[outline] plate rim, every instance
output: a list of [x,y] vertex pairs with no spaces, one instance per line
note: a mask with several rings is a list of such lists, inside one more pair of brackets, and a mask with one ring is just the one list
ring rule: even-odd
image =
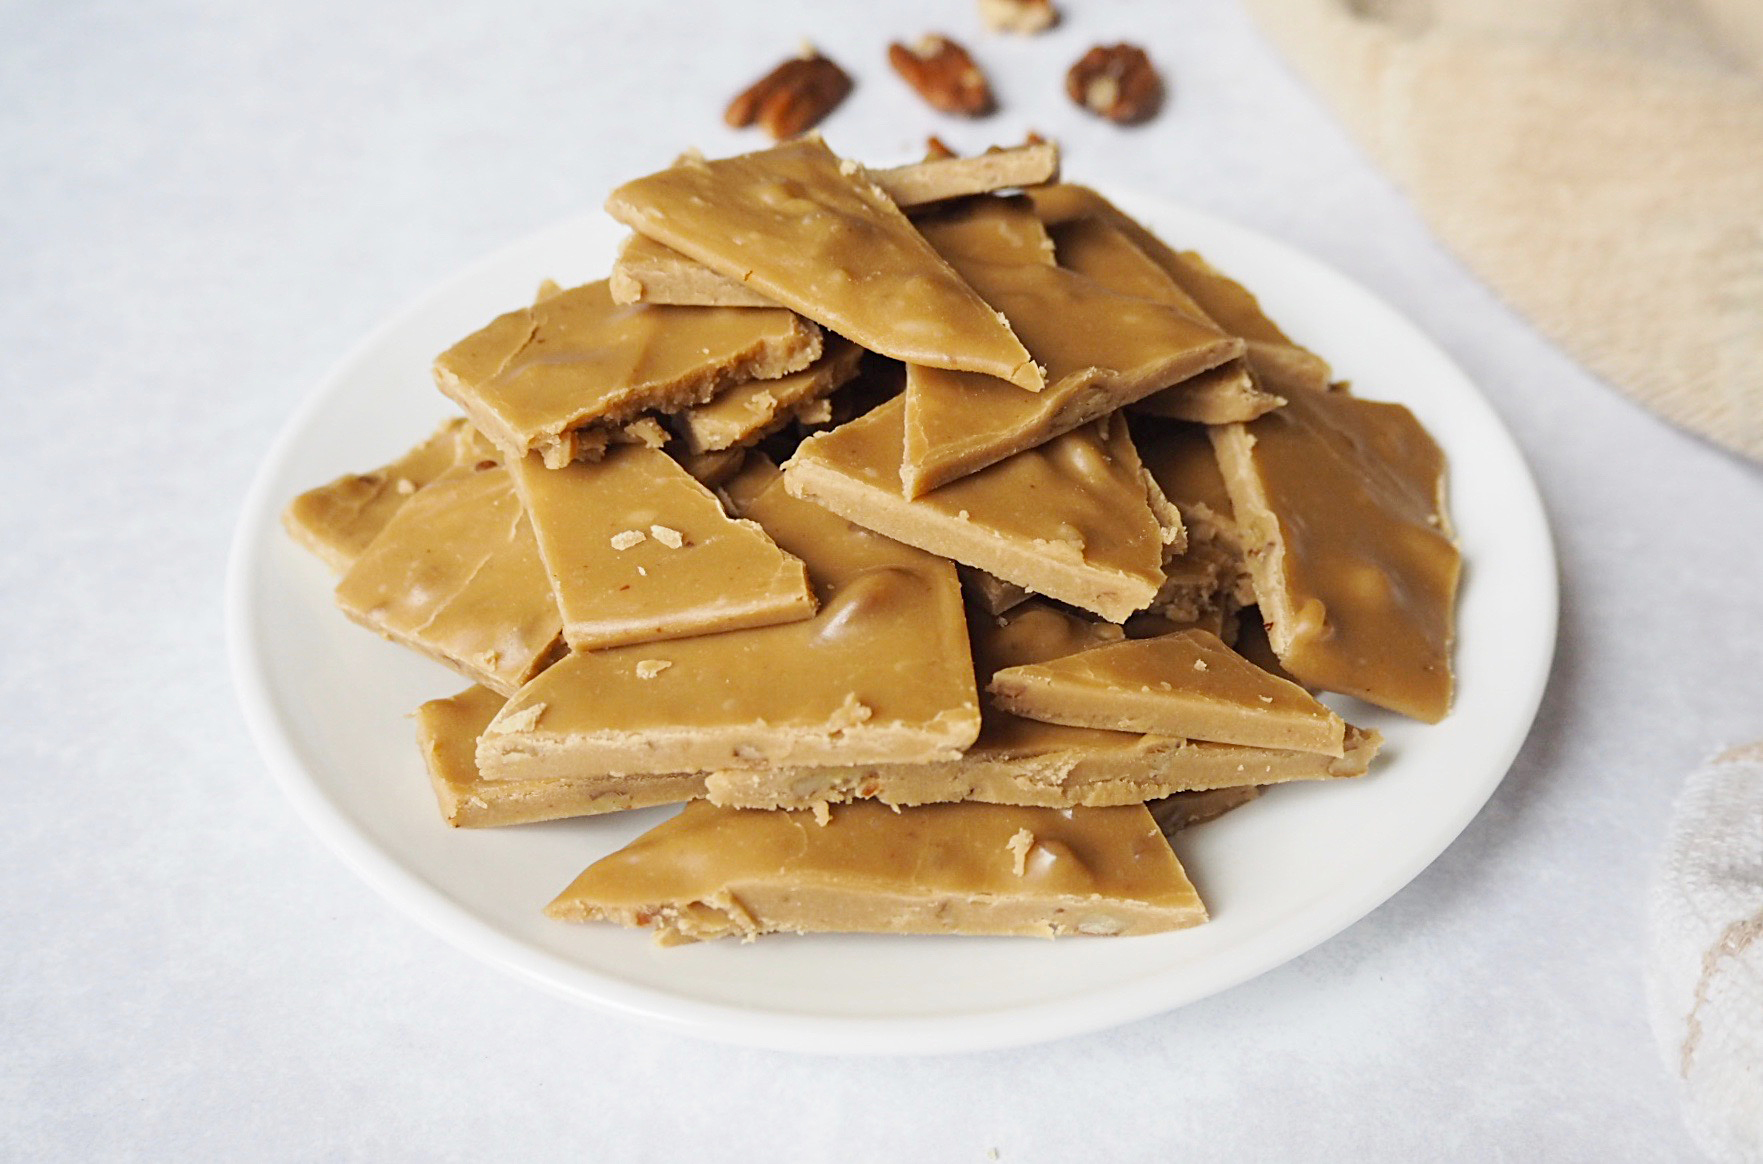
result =
[[277,469],[331,399],[349,388],[349,371],[393,334],[469,283],[534,248],[543,239],[584,229],[594,212],[569,216],[523,236],[445,277],[381,321],[332,364],[280,426],[241,501],[226,567],[224,612],[228,659],[236,698],[252,739],[277,785],[310,830],[352,871],[399,911],[455,947],[559,997],[607,1013],[718,1043],[806,1053],[853,1055],[943,1054],[1026,1046],[1104,1030],[1179,1008],[1246,982],[1301,956],[1363,919],[1411,883],[1460,837],[1499,787],[1531,732],[1558,652],[1559,561],[1542,496],[1524,453],[1486,396],[1451,355],[1402,311],[1333,265],[1270,235],[1169,198],[1105,182],[1093,186],[1125,208],[1167,209],[1275,250],[1287,261],[1320,269],[1407,325],[1469,389],[1469,405],[1484,411],[1512,457],[1543,560],[1537,568],[1547,590],[1538,596],[1548,651],[1520,702],[1525,714],[1491,764],[1499,773],[1427,843],[1327,911],[1309,911],[1236,947],[1234,959],[1183,967],[1184,990],[1158,989],[1168,972],[1153,972],[1090,994],[926,1018],[794,1014],[694,999],[612,977],[506,935],[403,865],[330,800],[302,763],[296,742],[276,713],[268,677],[270,664],[252,630],[257,613],[250,591],[251,572],[268,537],[280,534],[280,498],[271,496]]

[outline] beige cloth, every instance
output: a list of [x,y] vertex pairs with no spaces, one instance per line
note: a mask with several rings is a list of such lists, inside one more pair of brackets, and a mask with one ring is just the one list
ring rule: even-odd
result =
[[1265,30],[1413,198],[1447,244],[1551,337],[1610,382],[1677,423],[1753,458],[1763,459],[1763,0],[1245,0]]

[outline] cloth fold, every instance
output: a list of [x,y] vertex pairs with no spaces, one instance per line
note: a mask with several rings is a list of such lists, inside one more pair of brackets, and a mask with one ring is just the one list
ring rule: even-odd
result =
[[1719,1161],[1763,1161],[1763,740],[1717,757],[1689,776],[1676,807],[1651,905],[1648,987],[1652,1024],[1669,1072],[1680,1085],[1688,1128],[1703,1149]]
[[1265,31],[1334,109],[1370,154],[1407,190],[1442,239],[1514,306],[1594,372],[1669,419],[1749,458],[1763,460],[1763,4],[1756,0],[1457,0],[1244,0]]

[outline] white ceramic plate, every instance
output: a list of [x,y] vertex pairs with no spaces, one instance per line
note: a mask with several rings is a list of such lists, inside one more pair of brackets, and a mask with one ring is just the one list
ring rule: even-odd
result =
[[460,689],[460,678],[349,623],[331,604],[332,577],[280,531],[277,513],[292,495],[338,474],[382,464],[424,435],[450,409],[429,380],[432,356],[500,312],[525,303],[544,276],[569,284],[603,276],[620,232],[599,214],[563,223],[477,264],[386,323],[343,360],[280,434],[245,502],[230,566],[228,619],[232,662],[242,708],[271,769],[303,817],[366,881],[413,917],[467,951],[574,1000],[686,1033],[738,1043],[817,1052],[915,1053],[981,1049],[1049,1040],[1147,1017],[1242,982],[1305,952],[1365,915],[1408,883],[1461,832],[1500,781],[1530,727],[1556,642],[1556,564],[1542,509],[1527,467],[1493,412],[1448,357],[1390,307],[1323,264],[1252,232],[1165,201],[1114,195],[1168,240],[1197,249],[1259,293],[1272,318],[1327,357],[1361,396],[1410,405],[1450,455],[1452,507],[1467,562],[1460,611],[1457,706],[1444,724],[1428,727],[1355,705],[1349,718],[1387,734],[1386,752],[1364,780],[1279,787],[1252,805],[1184,835],[1177,847],[1214,920],[1193,930],[1144,938],[1059,940],[811,936],[657,949],[642,932],[550,922],[540,908],[583,867],[663,819],[666,809],[481,832],[448,829],[438,816],[406,717],[422,701]]

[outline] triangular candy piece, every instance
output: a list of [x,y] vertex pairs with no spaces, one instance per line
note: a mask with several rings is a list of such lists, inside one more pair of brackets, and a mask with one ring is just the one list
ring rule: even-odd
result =
[[283,512],[283,522],[290,535],[340,573],[346,571],[412,495],[457,466],[499,459],[499,453],[461,417],[445,421],[428,439],[385,466],[365,473],[347,475],[298,495]]
[[1020,716],[1067,725],[1163,734],[1210,742],[1343,755],[1344,721],[1300,687],[1269,674],[1239,656],[1213,634],[1197,629],[1152,638],[1128,640],[1037,664],[1002,669],[992,676],[988,689],[1000,707]]
[[651,927],[665,945],[730,936],[747,940],[772,932],[815,932],[1032,936],[1149,934],[1204,923],[1206,910],[1151,815],[1142,805],[1068,810],[943,803],[896,810],[871,802],[835,806],[821,823],[811,813],[720,808],[700,801],[586,870],[546,908],[553,918]]
[[481,470],[457,468],[413,495],[393,516],[340,580],[335,596],[346,615],[385,637],[419,651],[508,696],[561,651],[561,620],[533,534],[506,468],[497,466]]
[[624,224],[850,339],[869,350],[909,362],[991,374],[1032,391],[1043,386],[1041,374],[1009,326],[924,240],[897,206],[854,165],[841,162],[818,138],[805,138],[752,154],[713,161],[693,158],[612,191],[606,210]]
[[[1116,225],[1096,216],[1058,224],[1050,229],[1060,265],[1094,279],[1120,293],[1169,304],[1205,323],[1211,322],[1188,295]],[[1224,423],[1251,420],[1284,403],[1281,398],[1258,387],[1244,358],[1238,357],[1143,399],[1134,404],[1135,411],[1207,423]]]
[[1245,341],[1247,361],[1268,390],[1282,392],[1304,388],[1323,390],[1333,376],[1324,360],[1296,344],[1267,316],[1252,293],[1211,266],[1197,253],[1177,251],[1090,188],[1071,184],[1049,184],[1026,190],[1041,218],[1050,226],[1086,217],[1101,218],[1117,228],[1178,284],[1184,296],[1218,326]]
[[1162,498],[1143,470],[1121,417],[1103,418],[910,501],[902,495],[899,479],[906,402],[898,398],[849,423],[804,443],[785,469],[790,491],[888,536],[1118,622],[1150,603],[1164,581],[1163,560],[1181,536],[1180,516]]
[[755,523],[729,518],[714,495],[666,453],[640,444],[612,448],[603,459],[549,470],[531,453],[512,468],[563,618],[565,638],[574,650],[589,650],[796,621],[813,615],[815,602],[802,561],[782,551]]

